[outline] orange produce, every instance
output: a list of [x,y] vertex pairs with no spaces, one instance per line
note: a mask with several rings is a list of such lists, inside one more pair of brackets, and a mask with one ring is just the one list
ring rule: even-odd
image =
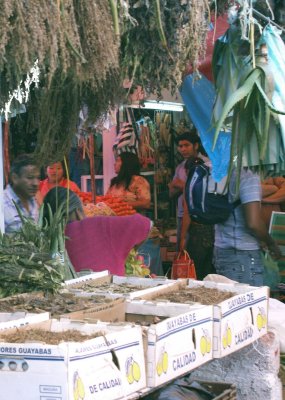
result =
[[[120,198],[115,197],[108,195],[104,195],[106,196],[96,196],[96,205],[99,203],[103,203],[111,209],[115,214],[115,215],[120,216],[132,215],[136,213],[136,210],[130,205],[125,201]],[[89,203],[91,203],[92,197],[91,193],[89,192],[81,192],[79,195],[82,201],[85,205]],[[98,215],[98,213],[94,211],[94,215],[93,212],[92,207],[87,209],[89,210],[88,211],[86,216],[89,216]],[[105,215],[107,214],[102,214]]]

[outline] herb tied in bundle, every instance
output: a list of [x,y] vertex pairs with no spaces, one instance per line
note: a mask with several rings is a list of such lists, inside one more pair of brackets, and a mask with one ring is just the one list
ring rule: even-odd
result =
[[54,293],[59,290],[63,281],[75,277],[76,275],[66,253],[64,245],[64,223],[62,206],[61,206],[53,216],[50,210],[50,225],[46,224],[42,217],[43,213],[43,207],[41,208],[39,222],[35,223],[32,219],[23,216],[16,205],[19,214],[22,221],[22,227],[20,231],[12,234],[1,234],[0,239],[0,273],[1,277],[0,292],[0,298],[16,294],[37,291],[49,292]]
[[173,0],[165,0],[143,1],[131,0],[129,4],[129,11],[133,19],[125,22],[124,31],[121,37],[121,59],[120,63],[122,74],[130,79],[134,86],[141,85],[147,92],[161,94],[162,89],[166,88],[175,91],[182,81],[185,70],[190,63],[196,72],[200,61],[205,55],[205,44],[210,12],[208,1],[204,0],[197,0],[189,2]]
[[0,293],[0,298],[10,296],[16,294],[36,291],[55,292],[60,288],[63,281],[63,276],[61,272],[62,267],[58,259],[52,259],[50,254],[40,249],[31,241],[27,242],[21,233],[10,235],[1,235],[0,240],[0,272],[1,276]]
[[75,134],[79,111],[83,104],[88,104],[90,120],[93,122],[112,105],[119,103],[122,98],[123,91],[119,74],[119,51],[120,41],[114,31],[111,11],[108,0],[66,0],[52,1],[42,0],[40,8],[38,0],[16,0],[3,4],[0,14],[0,110],[4,107],[10,95],[18,86],[37,59],[40,72],[40,82],[38,88],[31,87],[31,98],[26,107],[28,118],[20,117],[26,122],[20,134],[26,137],[35,132],[37,139],[35,152],[43,165],[62,159],[68,152]]
[[195,72],[199,69],[199,62],[205,55],[206,39],[211,7],[216,7],[216,13],[222,12],[229,2],[225,0],[126,0],[59,0],[55,1],[41,0],[41,7],[38,0],[14,0],[3,2],[0,13],[0,111],[8,101],[9,95],[15,91],[37,59],[40,72],[39,88],[31,88],[31,98],[26,107],[28,117],[20,133],[26,138],[33,133],[37,136],[35,150],[42,165],[62,159],[68,152],[75,134],[78,115],[82,105],[88,105],[88,122],[92,123],[111,107],[125,102],[127,97],[123,85],[124,80],[130,80],[133,87],[142,86],[146,93],[156,93],[160,98],[162,89],[170,89],[174,92],[181,84],[185,71],[190,64]]

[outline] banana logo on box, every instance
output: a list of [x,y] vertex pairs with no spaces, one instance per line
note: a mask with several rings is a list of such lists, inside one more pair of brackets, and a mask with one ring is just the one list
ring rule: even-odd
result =
[[230,327],[229,327],[227,323],[222,337],[222,344],[224,349],[228,348],[226,347],[231,347],[232,341],[232,332]]
[[263,307],[259,307],[259,311],[256,318],[258,330],[260,331],[261,329],[266,327],[267,321],[266,315],[265,311]]
[[77,371],[74,373],[73,382],[73,392],[74,400],[84,400],[85,396],[85,389],[82,380]]
[[139,364],[132,358],[134,357],[129,357],[126,361],[125,366],[126,374],[129,384],[132,384],[133,382],[137,382],[140,380],[141,376],[141,372]]
[[164,373],[166,374],[167,373],[168,365],[168,354],[164,347],[163,347],[160,354],[159,359],[156,366],[157,375],[160,376]]
[[211,351],[211,340],[209,332],[207,329],[203,329],[203,335],[200,340],[200,349],[201,353],[203,356],[207,353],[210,353]]

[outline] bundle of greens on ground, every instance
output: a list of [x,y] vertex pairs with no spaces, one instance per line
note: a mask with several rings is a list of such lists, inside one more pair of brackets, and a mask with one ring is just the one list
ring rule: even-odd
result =
[[61,206],[51,218],[51,224],[48,225],[42,218],[43,213],[43,209],[40,210],[40,216],[37,224],[32,220],[23,216],[19,209],[18,211],[22,220],[22,227],[20,231],[12,234],[1,234],[0,239],[0,273],[1,277],[0,292],[0,298],[16,294],[37,291],[49,292],[54,293],[59,290],[63,281],[75,277],[76,274],[67,256],[64,246],[64,230],[65,222],[63,218],[63,210]]

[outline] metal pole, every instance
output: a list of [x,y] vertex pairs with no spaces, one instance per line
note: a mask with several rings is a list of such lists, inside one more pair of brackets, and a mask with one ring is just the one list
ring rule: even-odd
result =
[[90,169],[91,183],[92,203],[95,204],[96,204],[96,183],[95,178],[96,174],[95,172],[94,153],[94,135],[91,133],[89,136],[89,149]]
[[285,29],[273,21],[268,17],[264,16],[263,14],[258,11],[254,9],[252,9],[253,13],[257,16],[263,20],[268,22],[268,23],[273,25],[276,26],[276,27],[284,32],[285,32]]
[[2,119],[0,115],[0,230],[3,234],[4,232],[4,211],[3,200],[4,180],[4,172],[3,167],[4,163],[3,150],[3,146],[2,127]]

